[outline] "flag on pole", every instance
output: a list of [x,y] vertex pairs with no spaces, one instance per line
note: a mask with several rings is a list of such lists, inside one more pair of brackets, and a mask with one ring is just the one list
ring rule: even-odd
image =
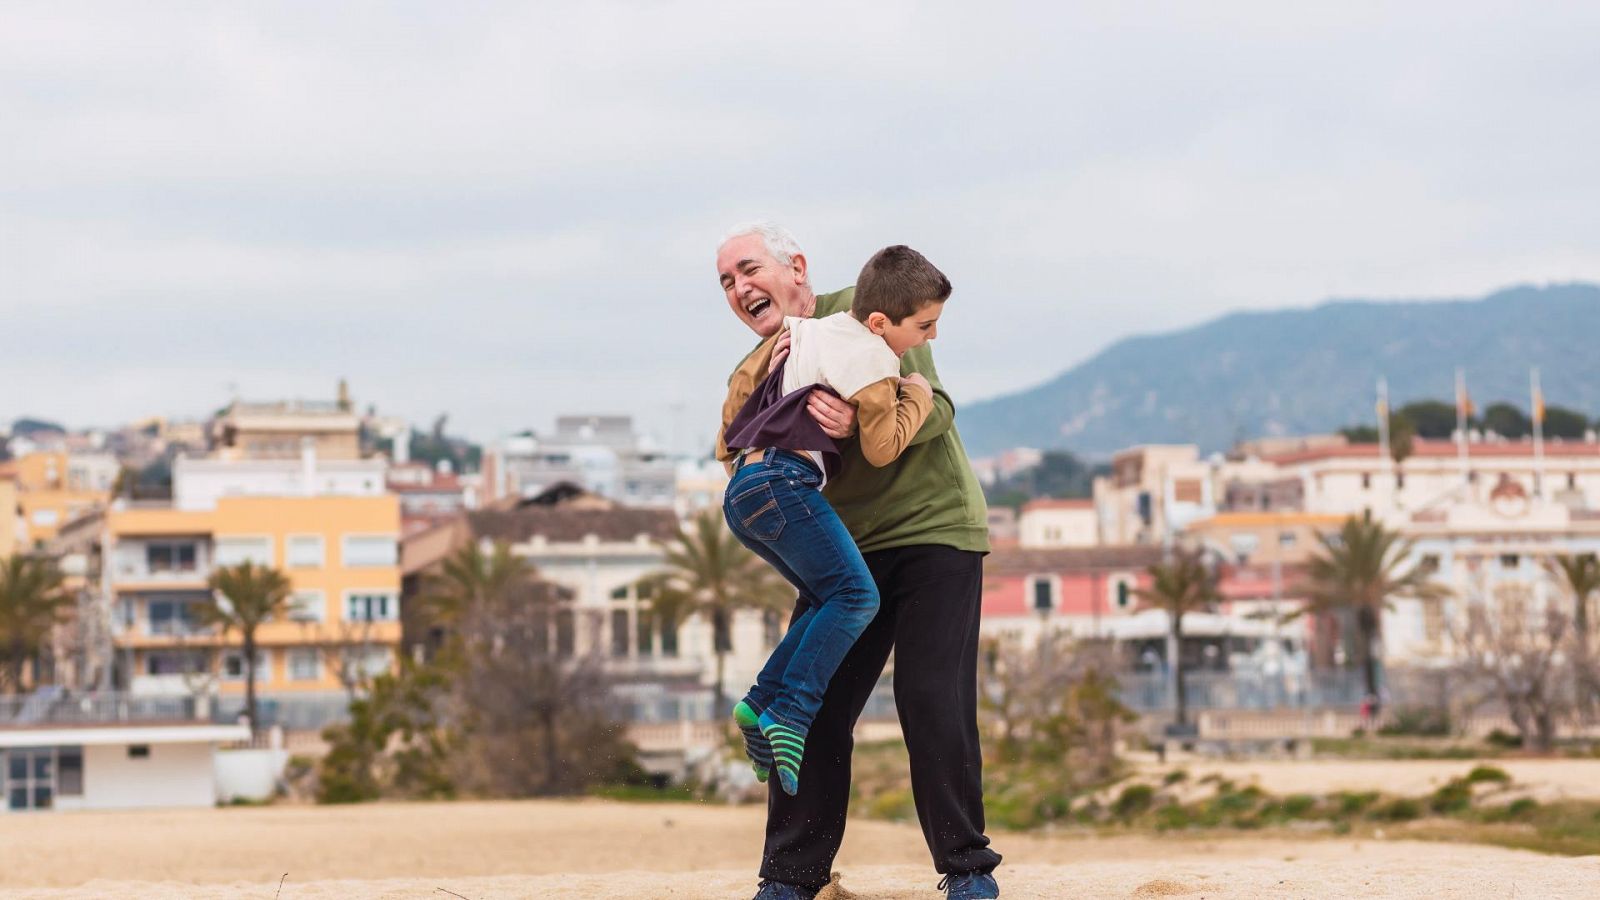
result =
[[1390,425],[1389,399],[1387,382],[1385,378],[1379,378],[1377,385],[1377,400],[1376,407],[1379,438],[1379,447],[1380,457],[1386,464],[1392,459]]
[[1532,425],[1535,460],[1535,495],[1541,498],[1545,496],[1544,459],[1544,442],[1543,425],[1546,413],[1544,397],[1538,368],[1531,368],[1530,373],[1530,389],[1532,397]]
[[1463,482],[1470,485],[1472,479],[1469,459],[1468,442],[1468,423],[1473,411],[1471,400],[1466,387],[1464,370],[1459,368],[1456,371],[1456,401],[1458,421],[1457,426],[1457,443],[1459,460]]

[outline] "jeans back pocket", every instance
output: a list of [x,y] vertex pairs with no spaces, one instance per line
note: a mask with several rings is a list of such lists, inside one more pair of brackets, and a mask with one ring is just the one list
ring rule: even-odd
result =
[[764,483],[747,490],[730,499],[728,503],[729,518],[738,522],[741,528],[749,535],[764,542],[774,542],[782,533],[786,520],[776,501],[771,483]]

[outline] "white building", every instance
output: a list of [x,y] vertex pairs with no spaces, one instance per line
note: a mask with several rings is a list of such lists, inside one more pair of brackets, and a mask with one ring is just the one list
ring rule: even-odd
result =
[[1022,506],[1017,522],[1019,545],[1024,548],[1090,547],[1100,544],[1100,532],[1098,516],[1094,500],[1072,500],[1040,499],[1027,502]]
[[299,458],[206,458],[178,457],[173,466],[173,505],[175,509],[189,511],[215,509],[218,498],[238,496],[284,497],[339,496],[382,496],[386,491],[386,462],[383,458],[361,459],[321,459],[312,445],[303,442]]
[[218,745],[249,739],[249,728],[240,724],[214,724],[190,719],[177,710],[158,710],[149,699],[138,701],[114,695],[87,695],[67,700],[54,700],[46,709],[35,696],[0,707],[0,815],[57,809],[62,810],[211,807],[221,799],[218,781]]
[[676,463],[664,452],[652,446],[634,431],[630,416],[560,416],[554,432],[543,436],[530,432],[505,439],[496,458],[495,471],[501,483],[495,486],[494,497],[533,497],[563,482],[632,506],[668,508],[674,507]]

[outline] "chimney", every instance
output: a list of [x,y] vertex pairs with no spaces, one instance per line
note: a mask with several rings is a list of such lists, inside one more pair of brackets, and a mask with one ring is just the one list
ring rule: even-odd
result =
[[393,438],[392,450],[391,454],[394,465],[399,466],[409,464],[409,446],[411,429],[408,423],[403,430]]

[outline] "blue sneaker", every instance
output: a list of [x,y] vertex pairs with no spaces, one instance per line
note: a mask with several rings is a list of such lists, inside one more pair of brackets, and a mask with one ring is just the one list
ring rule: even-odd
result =
[[760,882],[757,894],[751,900],[814,900],[817,891],[799,886],[773,880],[764,879]]
[[990,873],[972,872],[957,874],[948,874],[939,882],[938,889],[946,892],[947,900],[995,900],[1001,895],[995,878]]

